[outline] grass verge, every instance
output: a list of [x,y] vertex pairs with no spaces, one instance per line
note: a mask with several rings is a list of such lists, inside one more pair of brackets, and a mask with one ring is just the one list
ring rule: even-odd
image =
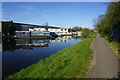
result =
[[41,60],[36,64],[34,64],[30,66],[27,68],[23,69],[19,72],[18,72],[15,74],[8,77],[7,79],[10,78],[85,78],[86,76],[86,74],[88,70],[89,64],[90,66],[90,61],[92,58],[93,52],[91,48],[90,47],[91,43],[93,40],[93,38],[87,38],[85,39],[84,39],[80,42],[76,44],[62,50],[58,52],[43,60]]
[[116,41],[111,41],[111,42],[106,39],[108,38],[104,37],[103,38],[106,42],[113,50],[120,60],[119,48],[120,50],[120,43]]

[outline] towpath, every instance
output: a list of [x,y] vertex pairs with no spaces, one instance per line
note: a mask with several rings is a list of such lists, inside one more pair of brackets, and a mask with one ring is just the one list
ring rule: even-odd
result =
[[94,51],[94,57],[92,61],[91,65],[89,69],[87,77],[90,78],[113,78],[117,77],[118,73],[118,66],[119,68],[118,63],[119,62],[117,57],[113,51],[106,43],[101,37],[97,34],[92,46]]

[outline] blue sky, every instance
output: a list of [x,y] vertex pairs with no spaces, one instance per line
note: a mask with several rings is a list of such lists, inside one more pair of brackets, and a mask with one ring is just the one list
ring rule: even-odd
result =
[[2,20],[8,21],[9,20],[13,20],[14,22],[27,23],[39,25],[44,25],[47,21],[49,25],[64,27],[68,27],[79,26],[83,27],[92,28],[93,24],[94,24],[93,21],[95,19],[100,15],[103,14],[105,14],[107,7],[108,6],[103,3],[105,2],[3,2],[2,5]]

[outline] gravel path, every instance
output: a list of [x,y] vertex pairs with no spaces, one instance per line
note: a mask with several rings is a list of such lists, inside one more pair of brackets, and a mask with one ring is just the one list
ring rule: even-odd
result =
[[119,61],[120,62],[111,48],[109,47],[108,46],[102,38],[97,34],[92,46],[94,51],[94,57],[91,64],[87,77],[90,78],[113,78],[117,77],[118,73],[118,63]]

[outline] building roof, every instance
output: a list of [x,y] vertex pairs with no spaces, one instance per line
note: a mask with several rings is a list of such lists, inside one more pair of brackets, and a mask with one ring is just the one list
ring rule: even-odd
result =
[[[27,25],[31,26],[31,28],[40,28],[38,27],[44,28],[48,27],[49,28],[53,28],[60,29],[60,27],[47,26],[35,25],[31,24],[19,23],[15,23],[13,24],[22,25]],[[34,26],[35,27],[33,27],[33,26]]]
[[[51,26],[48,26],[36,25],[23,23],[19,23],[13,22],[15,26],[16,25],[21,25],[18,27],[16,26],[17,30],[19,31],[23,30],[21,31],[28,31],[29,28],[33,29],[34,28],[50,28],[59,29],[63,29],[65,28]],[[2,21],[0,22],[6,23],[9,21]]]

